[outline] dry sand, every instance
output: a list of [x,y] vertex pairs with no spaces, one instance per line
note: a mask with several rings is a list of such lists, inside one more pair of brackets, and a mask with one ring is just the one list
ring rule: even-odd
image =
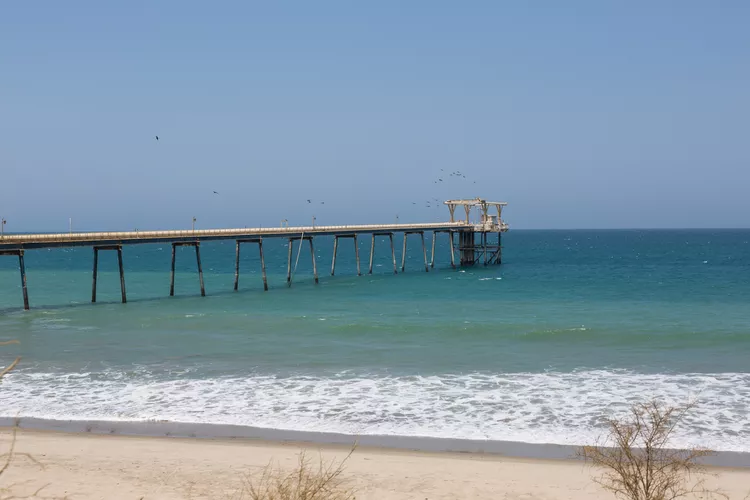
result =
[[[342,447],[253,441],[111,436],[20,430],[17,437],[16,455],[10,467],[0,479],[1,497],[26,495],[46,485],[36,498],[51,498],[127,500],[150,499],[231,499],[244,475],[258,471],[271,460],[290,468],[296,465],[302,447],[317,461],[319,451],[325,460],[345,457],[349,450]],[[576,461],[515,459],[494,455],[414,452],[359,447],[347,463],[345,474],[357,491],[357,500],[515,499],[578,500],[613,498],[591,482],[592,469]],[[710,482],[719,482],[732,499],[742,500],[750,491],[750,469],[712,469],[720,476]],[[6,430],[0,434],[3,453],[7,453],[11,434]]]

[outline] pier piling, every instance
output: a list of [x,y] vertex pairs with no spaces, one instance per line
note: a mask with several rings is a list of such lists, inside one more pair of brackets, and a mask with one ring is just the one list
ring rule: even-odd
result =
[[96,302],[97,283],[98,269],[98,247],[93,247],[93,256],[94,256],[93,260],[92,281],[92,295],[91,302],[94,303]]
[[264,291],[268,291],[268,285],[267,280],[265,263],[263,249],[263,243],[262,238],[253,238],[249,239],[236,240],[236,249],[235,272],[234,290],[238,291],[239,276],[240,262],[239,258],[240,254],[240,246],[244,243],[256,243],[258,244]]
[[393,266],[393,270],[394,274],[398,274],[397,267],[397,263],[396,258],[394,241],[392,232],[373,232],[372,235],[370,252],[369,265],[369,269],[368,273],[372,275],[373,271],[374,255],[376,237],[381,236],[387,236],[389,239],[392,257]]
[[[290,287],[292,283],[293,274],[291,265],[293,244],[294,241],[299,241],[300,250],[304,240],[309,241],[312,262],[314,281],[317,285],[319,283],[319,279],[317,271],[317,267],[316,258],[314,250],[313,237],[311,236],[295,236],[288,239],[289,243],[288,260],[287,283]],[[294,270],[296,272],[296,264]]]
[[405,270],[405,265],[407,248],[407,244],[408,236],[412,234],[416,234],[420,235],[421,239],[422,248],[425,271],[429,273],[429,266],[427,258],[426,248],[424,236],[424,231],[405,231],[404,234],[403,249],[402,256],[401,271],[404,272]]
[[19,264],[22,293],[24,306],[24,310],[30,310],[29,301],[27,287],[27,282],[25,266],[24,253],[24,249],[14,249],[12,250],[0,250],[0,256],[17,256]]
[[335,270],[337,257],[338,245],[340,238],[348,238],[353,240],[354,244],[355,255],[357,270],[357,275],[361,277],[360,260],[358,245],[358,237],[356,233],[352,234],[342,234],[334,236],[334,241],[332,261],[331,272],[331,276],[335,275]]
[[488,263],[487,258],[487,233],[482,231],[481,236],[483,250],[483,254],[484,266],[487,266]]
[[268,291],[268,287],[265,263],[263,249],[262,237],[258,242],[259,248],[260,259],[262,274],[262,278],[264,286],[264,291]]
[[389,237],[392,256],[393,266],[393,270],[394,274],[398,274],[397,267],[396,256],[395,251],[395,247],[394,242],[393,233],[389,233]]
[[357,272],[357,276],[361,276],[360,263],[357,234],[355,233],[353,236],[353,238],[355,253]]
[[451,230],[433,230],[432,235],[431,256],[430,263],[430,267],[434,268],[435,264],[436,242],[438,234],[443,233],[447,234],[449,238],[451,263],[451,267],[455,268],[455,264],[453,234],[454,232]]
[[200,241],[187,241],[185,242],[172,242],[172,249],[171,271],[170,280],[170,296],[174,296],[175,267],[176,255],[176,246],[193,246],[195,249],[196,259],[199,277],[199,281],[201,293],[201,296],[205,296],[205,291],[200,251]]
[[454,245],[454,232],[450,230],[448,232],[450,240],[450,250],[451,265],[455,270],[456,264],[455,266]]
[[106,245],[104,246],[93,246],[93,262],[92,285],[92,297],[91,302],[96,304],[97,291],[98,269],[98,258],[100,250],[113,250],[117,251],[118,265],[121,293],[121,303],[127,303],[122,252],[122,245]]
[[288,286],[291,286],[292,274],[292,266],[291,268],[292,263],[293,239],[289,237],[288,242],[288,255],[287,264],[288,262],[287,271],[287,277],[286,281]]
[[407,248],[407,243],[408,233],[404,231],[403,240],[402,260],[401,263],[401,272],[403,273],[405,270],[405,264]]
[[430,268],[434,268],[435,257],[436,239],[437,232],[433,230],[432,235],[431,253]]
[[335,268],[337,255],[338,243],[339,236],[334,236],[334,242],[332,259],[331,276],[334,276],[335,272]]
[[496,259],[496,263],[498,264],[502,264],[502,233],[498,231],[498,247]]
[[195,247],[195,251],[199,276],[200,287],[201,291],[201,296],[205,296],[205,292],[203,274],[200,255],[200,246],[199,242],[195,242],[194,247]]
[[178,246],[174,243],[172,244],[171,261],[170,287],[170,296],[174,296],[175,269],[176,251],[176,246]]
[[371,241],[370,255],[369,262],[369,269],[368,274],[372,274],[373,272],[373,261],[374,257],[375,239],[376,237],[374,232],[371,236],[372,236]]
[[123,261],[122,250],[122,246],[118,246],[117,250],[118,256],[118,264],[120,277],[121,293],[121,301],[123,304],[127,302],[126,295],[126,291],[124,273]]
[[22,286],[22,290],[24,306],[24,310],[29,310],[29,302],[27,288],[27,281],[25,269],[24,252],[23,250],[19,250],[18,254],[20,271]]
[[475,262],[475,233],[471,231],[459,231],[459,241],[460,263],[461,266],[472,266]]
[[234,286],[234,290],[237,291],[238,289],[239,274],[240,258],[240,242],[238,239],[236,242],[236,252],[235,267]]
[[[319,282],[319,280],[317,271],[316,258],[314,249],[313,238],[311,237],[308,239],[309,243],[312,261],[313,273],[314,277],[314,281],[317,285]],[[302,242],[299,243],[302,244]]]

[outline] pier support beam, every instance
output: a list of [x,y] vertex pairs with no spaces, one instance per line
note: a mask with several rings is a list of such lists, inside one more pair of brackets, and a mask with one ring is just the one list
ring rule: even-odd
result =
[[432,234],[432,243],[431,254],[430,267],[434,268],[435,263],[436,243],[436,239],[438,234],[443,233],[447,234],[449,237],[450,248],[451,266],[455,268],[455,264],[453,235],[454,231],[452,230],[434,230]]
[[199,279],[201,292],[201,296],[205,296],[205,290],[203,276],[201,261],[200,254],[200,245],[197,241],[195,245],[195,250],[197,262],[197,266],[199,275]]
[[6,255],[17,256],[19,261],[19,265],[23,300],[24,306],[24,310],[30,310],[29,301],[27,287],[27,281],[25,268],[24,251],[22,248],[17,250],[0,250],[0,256]]
[[502,232],[498,232],[498,246],[496,258],[496,264],[502,264]]
[[355,255],[356,261],[357,271],[357,275],[361,277],[360,261],[358,245],[358,239],[357,234],[344,234],[340,235],[334,235],[334,242],[332,262],[331,273],[332,277],[335,273],[335,269],[337,256],[338,244],[340,238],[349,238],[353,240],[354,244]]
[[454,248],[454,231],[448,231],[450,242],[450,253],[451,263],[452,269],[456,267],[455,263]]
[[467,266],[474,265],[476,261],[475,250],[476,250],[475,243],[475,233],[472,231],[459,231],[459,241],[460,263],[461,266]]
[[393,273],[396,274],[398,273],[393,234],[392,232],[377,232],[372,234],[371,247],[370,251],[369,268],[369,274],[373,274],[374,251],[375,247],[375,243],[376,237],[381,236],[386,236],[389,238],[392,257],[393,267]]
[[309,243],[313,269],[314,281],[318,285],[319,281],[316,262],[316,258],[314,249],[313,238],[311,237],[308,239]]
[[94,303],[96,302],[97,283],[98,269],[98,247],[93,247],[93,253],[94,257],[93,259],[92,282],[92,295],[91,302]]
[[126,303],[127,302],[122,254],[122,245],[110,245],[106,246],[93,246],[93,253],[94,257],[93,262],[92,291],[92,297],[91,302],[96,303],[98,273],[98,255],[100,250],[113,250],[117,251],[119,275],[120,276],[121,302]]
[[436,237],[437,232],[433,230],[432,237],[431,253],[430,268],[434,268],[435,257]]
[[353,236],[353,241],[354,245],[356,262],[357,272],[357,276],[361,276],[360,261],[357,236],[355,233]]
[[176,247],[181,246],[193,246],[195,250],[201,292],[201,296],[205,296],[205,291],[202,268],[200,253],[200,241],[194,241],[192,242],[172,242],[172,249],[171,273],[170,280],[170,296],[174,296],[175,267],[176,253]]
[[375,243],[375,239],[376,237],[374,233],[372,234],[371,243],[370,253],[369,264],[369,269],[368,274],[372,274],[373,272],[373,263],[374,255]]
[[407,243],[408,235],[413,234],[419,234],[421,237],[421,239],[425,271],[429,273],[429,264],[427,258],[426,248],[424,236],[424,231],[405,231],[404,234],[403,249],[402,256],[401,271],[404,272],[405,270],[405,266],[407,247]]
[[484,266],[487,266],[488,262],[487,257],[487,232],[482,232],[481,235],[481,239],[482,243],[483,251]]
[[30,309],[27,289],[27,281],[25,269],[24,252],[23,250],[19,250],[18,256],[19,258],[19,265],[21,278],[24,307],[25,311]]
[[335,275],[335,269],[337,254],[338,245],[338,241],[339,237],[338,236],[334,236],[334,242],[332,260],[331,276]]
[[[304,240],[309,241],[312,262],[314,281],[317,285],[319,283],[319,279],[317,271],[316,257],[314,251],[313,236],[301,236],[299,237],[292,237],[288,238],[288,257],[287,280],[288,286],[291,286],[293,277],[292,262],[293,245],[294,241],[300,241],[300,246]],[[296,272],[296,265],[294,270]]]
[[240,253],[240,242],[238,239],[236,242],[236,253],[235,266],[234,287],[234,291],[238,291],[239,275]]
[[236,240],[236,249],[235,272],[234,290],[238,291],[240,260],[239,261],[240,254],[240,248],[242,243],[256,243],[258,244],[264,291],[268,291],[268,287],[265,263],[264,259],[263,244],[262,238],[255,238]]
[[392,256],[394,274],[397,274],[397,267],[395,249],[393,234],[394,233],[389,233],[390,244]]
[[126,296],[126,292],[124,274],[123,262],[122,251],[121,245],[118,249],[118,264],[120,277],[121,293],[121,302],[126,303],[127,301]]

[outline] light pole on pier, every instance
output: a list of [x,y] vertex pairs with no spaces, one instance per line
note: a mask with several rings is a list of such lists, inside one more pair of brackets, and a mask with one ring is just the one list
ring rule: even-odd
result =
[[194,233],[195,229],[196,217],[192,217],[192,230]]
[[7,222],[7,220],[3,218],[1,219],[0,220],[0,239],[4,239],[4,227]]

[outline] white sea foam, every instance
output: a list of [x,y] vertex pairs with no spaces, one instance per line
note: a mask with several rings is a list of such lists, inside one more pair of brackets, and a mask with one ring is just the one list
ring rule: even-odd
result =
[[750,452],[750,373],[697,374],[640,374],[627,371],[596,371],[494,374],[478,373],[459,375],[384,377],[360,377],[347,373],[329,377],[303,376],[280,377],[259,375],[211,379],[177,378],[164,381],[145,372],[47,373],[12,372],[3,382],[0,398],[3,415],[68,420],[161,420],[242,425],[291,430],[503,440],[537,443],[579,444],[591,442],[602,434],[603,417],[623,412],[630,403],[652,396],[678,404],[694,397],[699,403],[673,440],[676,446],[701,445],[720,450]]

